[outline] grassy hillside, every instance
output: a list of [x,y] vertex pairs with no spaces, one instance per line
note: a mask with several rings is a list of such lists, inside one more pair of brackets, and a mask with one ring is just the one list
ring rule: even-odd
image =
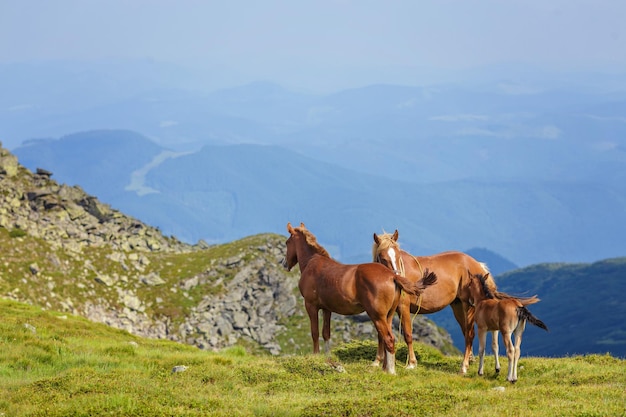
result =
[[[396,376],[387,375],[369,364],[375,348],[372,342],[343,344],[334,349],[331,356],[300,355],[277,357],[249,354],[239,346],[215,353],[168,341],[146,339],[74,316],[48,311],[12,301],[0,300],[3,319],[0,323],[0,416],[82,416],[105,415],[128,416],[199,416],[204,415],[255,416],[409,416],[480,415],[570,416],[623,415],[626,402],[626,362],[607,355],[592,355],[553,359],[521,357],[520,380],[514,385],[507,383],[504,375],[496,376],[492,370],[493,360],[489,357],[485,377],[477,377],[475,363],[466,378],[457,374],[460,357],[449,357],[432,348],[417,343],[418,369],[407,371],[400,367]],[[397,354],[400,363],[407,358],[405,349]]]

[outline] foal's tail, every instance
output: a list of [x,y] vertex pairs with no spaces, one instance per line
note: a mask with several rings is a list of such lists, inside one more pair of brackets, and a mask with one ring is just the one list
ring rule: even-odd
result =
[[519,319],[521,320],[525,320],[536,326],[541,328],[547,331],[549,331],[547,326],[540,320],[531,313],[525,306],[522,306],[517,309]]
[[405,277],[397,274],[394,275],[394,279],[397,285],[399,285],[402,290],[411,295],[419,295],[428,287],[436,283],[437,281],[437,277],[435,273],[429,271],[427,268],[424,273],[422,278],[416,282],[412,282]]
[[501,300],[506,299],[515,299],[520,302],[524,306],[534,304],[539,302],[540,300],[537,295],[534,295],[529,297],[525,297],[517,295],[513,295],[503,292],[495,290],[494,298]]

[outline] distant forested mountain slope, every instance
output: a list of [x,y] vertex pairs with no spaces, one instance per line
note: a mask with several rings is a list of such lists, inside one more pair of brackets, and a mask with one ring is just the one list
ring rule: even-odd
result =
[[509,293],[531,295],[536,294],[542,299],[539,303],[528,307],[532,312],[549,326],[549,333],[528,324],[525,334],[522,351],[529,355],[556,356],[590,353],[610,353],[615,356],[626,357],[626,328],[623,321],[626,316],[626,257],[603,260],[589,264],[541,264],[508,272],[496,277],[498,288]]
[[[506,272],[495,277],[499,290],[515,295],[528,296],[537,294],[542,301],[528,307],[532,313],[546,323],[551,331],[547,332],[527,323],[522,342],[522,355],[543,356],[562,356],[591,353],[609,353],[615,356],[626,357],[626,330],[623,320],[626,315],[626,301],[623,297],[626,292],[626,257],[603,260],[589,264],[585,263],[575,264],[565,263],[539,264]],[[440,312],[427,316],[450,333],[457,348],[462,349],[464,345],[462,334],[450,308],[446,308]],[[490,342],[492,336],[488,336],[487,351],[491,353]],[[478,351],[477,337],[474,341],[474,354]],[[500,335],[500,353],[505,353]]]

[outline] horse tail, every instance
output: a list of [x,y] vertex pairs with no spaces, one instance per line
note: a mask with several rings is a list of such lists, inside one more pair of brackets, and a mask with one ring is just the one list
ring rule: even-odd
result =
[[426,269],[422,278],[416,282],[411,281],[402,275],[394,274],[394,280],[396,283],[402,290],[411,295],[419,295],[428,287],[436,283],[437,281],[437,277],[435,273],[430,271]]
[[[485,278],[481,280],[486,298],[493,298],[501,300],[504,299],[516,299],[524,306],[534,304],[541,300],[535,295],[528,297],[524,297],[517,295],[512,295],[498,290],[494,279],[486,263],[478,262],[479,265],[483,272],[481,275]],[[468,270],[471,277],[472,272]]]
[[547,331],[549,331],[547,325],[546,327],[545,323],[540,320],[536,317],[524,306],[520,307],[519,306],[517,310],[518,314],[518,318],[521,320],[525,320],[536,326],[541,328]]
[[537,295],[534,295],[530,297],[517,298],[522,304],[524,306],[534,304],[540,301],[540,300]]
[[495,291],[494,295],[496,299],[515,299],[519,301],[523,306],[534,304],[539,302],[540,300],[537,295],[535,295],[528,297],[524,297],[517,295],[511,295],[507,293],[499,291]]

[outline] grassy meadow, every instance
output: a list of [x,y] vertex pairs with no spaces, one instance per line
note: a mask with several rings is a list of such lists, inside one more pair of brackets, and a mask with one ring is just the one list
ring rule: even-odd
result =
[[[433,348],[417,343],[418,367],[410,371],[403,368],[407,352],[403,343],[398,343],[397,375],[391,376],[370,365],[376,349],[374,342],[356,342],[336,345],[330,356],[308,354],[276,357],[250,353],[241,345],[219,352],[209,352],[169,341],[144,339],[79,317],[48,311],[12,301],[0,299],[0,416],[369,416],[626,416],[626,361],[606,355],[594,355],[559,358],[523,357],[520,361],[519,381],[515,384],[506,383],[506,357],[502,361],[503,371],[497,377],[493,370],[493,356],[487,359],[485,377],[476,376],[477,363],[472,364],[468,377],[458,375],[461,356],[445,356]],[[175,367],[187,367],[183,372],[173,372]]]

